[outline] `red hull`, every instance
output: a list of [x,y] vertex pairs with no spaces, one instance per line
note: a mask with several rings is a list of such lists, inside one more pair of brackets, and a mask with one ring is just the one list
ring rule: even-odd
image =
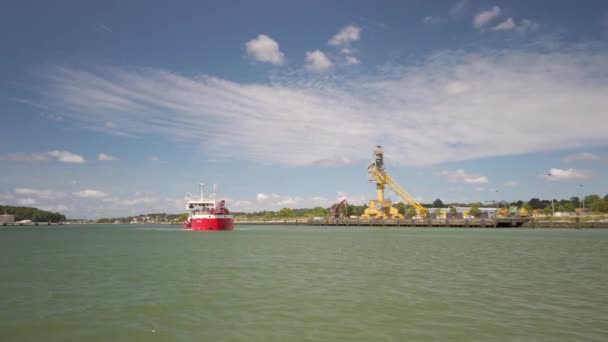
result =
[[189,222],[184,225],[184,229],[195,230],[233,230],[233,217],[226,217],[220,218],[214,217],[194,218]]

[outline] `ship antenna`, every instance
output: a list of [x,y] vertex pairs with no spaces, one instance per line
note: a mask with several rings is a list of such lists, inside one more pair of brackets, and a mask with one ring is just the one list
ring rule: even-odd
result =
[[216,184],[214,184],[213,187],[213,196],[214,208],[216,205]]
[[203,201],[204,197],[204,191],[205,185],[202,183],[200,183],[200,200]]

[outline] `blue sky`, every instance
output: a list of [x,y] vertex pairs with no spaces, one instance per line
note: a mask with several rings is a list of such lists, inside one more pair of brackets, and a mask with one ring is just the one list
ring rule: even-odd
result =
[[92,218],[155,212],[181,213],[186,193],[197,193],[198,182],[215,183],[233,211],[277,210],[283,207],[327,207],[342,198],[361,205],[376,195],[366,173],[375,144],[383,144],[388,172],[420,201],[458,202],[556,198],[608,193],[608,4],[604,1],[468,1],[322,1],[290,2],[212,1],[196,2],[116,1],[94,2],[69,1],[49,2],[17,1],[6,3],[0,15],[0,101],[2,117],[0,140],[0,203],[33,206],[65,213],[70,217]]

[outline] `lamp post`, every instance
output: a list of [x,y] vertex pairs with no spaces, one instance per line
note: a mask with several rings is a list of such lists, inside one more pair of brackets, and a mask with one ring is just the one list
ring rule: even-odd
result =
[[[551,201],[552,205],[552,216],[555,216],[554,203],[553,197]],[[549,176],[552,176],[552,174],[550,173],[546,174]]]
[[581,189],[582,198],[581,196],[582,202],[582,210],[584,213],[585,209],[585,200],[584,193],[582,193],[582,189],[583,185],[581,184],[578,185]]

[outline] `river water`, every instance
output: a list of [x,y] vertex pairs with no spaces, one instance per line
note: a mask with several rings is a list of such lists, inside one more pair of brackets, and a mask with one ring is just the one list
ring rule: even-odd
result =
[[7,341],[423,341],[608,341],[608,230],[403,228],[352,227],[238,226],[231,232],[192,232],[161,225],[73,225],[56,227],[0,227],[0,340]]

